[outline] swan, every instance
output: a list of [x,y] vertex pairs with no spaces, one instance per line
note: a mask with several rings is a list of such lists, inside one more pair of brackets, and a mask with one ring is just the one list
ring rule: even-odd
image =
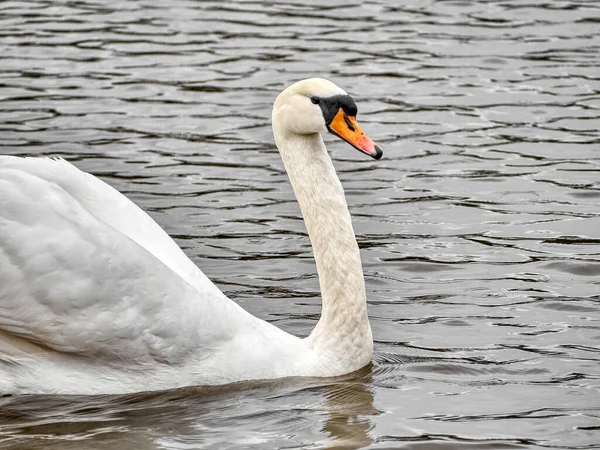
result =
[[383,151],[358,127],[356,102],[343,90],[327,79],[313,78],[297,82],[284,90],[275,100],[272,115],[274,137],[304,219],[314,253],[322,296],[322,314],[313,331],[305,338],[296,337],[252,315],[224,295],[145,212],[109,185],[61,159],[0,156],[0,394],[46,393],[69,394],[117,394],[290,377],[334,377],[355,371],[370,363],[373,348],[360,255],[343,190],[320,134],[330,132],[369,156],[379,160]]

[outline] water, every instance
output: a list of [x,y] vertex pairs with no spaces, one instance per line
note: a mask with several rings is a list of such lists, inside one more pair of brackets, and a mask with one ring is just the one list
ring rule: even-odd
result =
[[0,400],[0,448],[22,449],[372,448],[433,449],[600,448],[600,6],[596,1],[395,1],[345,2],[49,1],[0,2],[0,152],[23,155],[60,155],[111,184],[145,208],[228,295],[256,315],[298,335],[307,336],[317,319],[320,308],[316,270],[300,215],[271,136],[270,107],[280,89],[308,76],[327,76],[355,96],[363,129],[384,148],[384,159],[375,162],[335,139],[326,140],[345,189],[362,251],[375,344],[373,367],[341,380],[293,380],[120,397],[7,397]]

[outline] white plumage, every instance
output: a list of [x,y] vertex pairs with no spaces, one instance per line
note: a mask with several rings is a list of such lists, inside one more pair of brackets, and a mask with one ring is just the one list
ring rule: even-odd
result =
[[[309,100],[311,96],[329,97],[346,93],[326,80],[312,79],[297,83],[278,96],[273,115],[275,137],[302,210],[315,253],[323,295],[323,315],[314,332],[306,339],[297,338],[249,314],[227,297],[191,262],[169,236],[142,210],[107,184],[61,159],[0,157],[0,393],[64,393],[81,394],[120,393],[293,376],[335,376],[358,369],[370,360],[373,345],[367,317],[362,268],[342,189],[319,135],[327,126],[321,108]],[[293,132],[286,123],[294,120]]]

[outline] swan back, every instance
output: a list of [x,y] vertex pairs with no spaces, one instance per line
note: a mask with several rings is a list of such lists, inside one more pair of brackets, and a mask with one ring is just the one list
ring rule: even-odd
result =
[[12,177],[30,175],[29,179],[47,183],[51,186],[56,186],[68,196],[75,200],[95,218],[126,236],[144,248],[187,282],[200,289],[219,290],[191,261],[170,237],[150,216],[117,190],[92,175],[82,171],[63,159],[37,158],[21,158],[9,156],[0,156],[0,169],[5,173],[13,171]]
[[[135,205],[99,180],[80,171],[64,161],[0,157],[0,393],[35,392],[116,393],[204,384],[219,384],[251,378],[271,378],[285,375],[297,359],[291,349],[300,340],[255,317],[227,298],[210,281],[202,287],[195,275],[186,273],[177,252],[168,252],[170,238]],[[272,368],[277,360],[283,369]],[[283,356],[271,358],[277,352]]]

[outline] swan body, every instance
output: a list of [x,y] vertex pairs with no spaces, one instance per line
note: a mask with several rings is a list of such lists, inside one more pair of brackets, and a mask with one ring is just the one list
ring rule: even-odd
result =
[[323,300],[322,316],[311,334],[303,339],[289,334],[245,311],[221,292],[150,217],[122,194],[92,175],[84,173],[63,159],[0,157],[0,394],[35,393],[104,394],[157,390],[198,385],[218,385],[245,380],[303,376],[327,377],[345,374],[363,367],[371,360],[373,344],[366,308],[366,297],[360,257],[344,195],[320,134],[328,131],[343,138],[358,149],[378,159],[382,152],[360,129],[355,121],[356,105],[344,91],[325,79],[308,79],[290,86],[276,99],[272,116],[275,139],[301,209],[316,259]]

